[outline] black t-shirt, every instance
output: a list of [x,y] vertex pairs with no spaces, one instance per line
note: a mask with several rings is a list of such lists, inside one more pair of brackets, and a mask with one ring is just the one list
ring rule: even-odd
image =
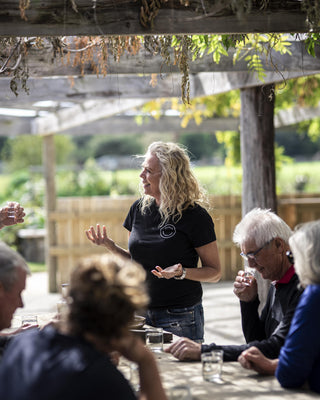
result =
[[213,221],[207,211],[199,205],[190,208],[183,212],[182,218],[176,223],[170,221],[162,227],[159,226],[161,222],[160,214],[157,206],[154,202],[143,216],[141,213],[138,199],[131,207],[123,226],[131,232],[129,240],[129,249],[132,259],[142,264],[147,273],[147,282],[151,299],[149,308],[166,307],[184,307],[191,306],[202,300],[202,288],[200,282],[188,280],[164,279],[159,279],[149,272],[158,265],[163,269],[174,264],[180,263],[187,268],[196,268],[199,258],[195,248],[203,246],[216,240]]

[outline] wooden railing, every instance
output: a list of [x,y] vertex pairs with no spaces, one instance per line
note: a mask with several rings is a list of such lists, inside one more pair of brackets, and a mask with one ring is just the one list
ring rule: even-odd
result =
[[[49,220],[55,222],[56,230],[56,245],[48,247],[50,255],[56,258],[57,271],[56,282],[59,290],[60,284],[69,280],[70,271],[81,257],[97,253],[104,253],[105,249],[91,244],[86,237],[85,230],[91,225],[101,224],[106,225],[108,234],[120,246],[127,248],[128,233],[122,225],[130,206],[135,199],[134,197],[120,197],[116,198],[100,196],[93,197],[74,197],[57,199],[57,211],[49,213]],[[232,235],[235,227],[241,218],[241,196],[213,196],[211,200],[213,208],[211,213],[215,226],[222,268],[222,280],[233,280],[238,270],[242,265],[242,261],[239,255],[239,249],[232,243]],[[320,196],[300,195],[297,196],[279,196],[278,201],[278,213],[288,224],[291,228],[300,223],[320,218]]]

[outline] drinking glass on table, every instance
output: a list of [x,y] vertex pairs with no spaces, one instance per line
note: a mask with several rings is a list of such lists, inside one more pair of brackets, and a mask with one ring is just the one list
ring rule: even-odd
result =
[[146,336],[146,344],[152,352],[158,353],[163,351],[163,328],[149,328],[151,329],[147,329],[145,334]]
[[21,324],[22,326],[27,325],[38,325],[38,319],[36,315],[23,315],[21,318]]
[[169,399],[172,400],[192,400],[192,398],[189,386],[185,385],[179,385],[171,388],[169,392]]
[[210,352],[201,353],[202,371],[203,379],[210,382],[215,382],[217,383],[222,382],[221,379],[223,360],[223,350],[214,350]]

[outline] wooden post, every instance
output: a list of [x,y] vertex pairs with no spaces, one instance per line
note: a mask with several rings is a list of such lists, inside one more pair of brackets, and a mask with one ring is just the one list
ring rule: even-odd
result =
[[242,213],[244,215],[254,207],[269,208],[276,212],[277,208],[275,177],[274,135],[274,85],[260,86],[241,90],[241,115],[240,119],[241,133],[241,153],[243,173],[242,192]]
[[55,153],[54,134],[43,136],[43,158],[44,174],[46,189],[45,197],[46,225],[45,255],[45,260],[49,277],[49,292],[57,292],[57,264],[56,257],[50,255],[50,250],[51,246],[56,245],[56,238],[55,221],[50,221],[49,216],[51,212],[56,210],[56,200],[55,177]]
[[[243,174],[242,187],[242,214],[243,216],[255,207],[265,208],[269,208],[275,212],[277,211],[277,205],[275,179],[274,132],[274,85],[270,84],[241,90],[241,115],[240,119],[241,139],[241,153]],[[263,279],[258,272],[255,274],[258,284],[258,290],[260,301],[260,305],[259,310],[261,311],[265,303],[270,284],[270,282]]]

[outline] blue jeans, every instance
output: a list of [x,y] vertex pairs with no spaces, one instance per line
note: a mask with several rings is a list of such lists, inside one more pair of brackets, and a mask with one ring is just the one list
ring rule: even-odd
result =
[[204,334],[204,316],[202,302],[200,302],[195,305],[188,307],[179,307],[152,309],[147,310],[146,319],[146,324],[157,327],[161,327],[165,330],[174,334],[175,335],[189,338],[197,342],[202,343]]

